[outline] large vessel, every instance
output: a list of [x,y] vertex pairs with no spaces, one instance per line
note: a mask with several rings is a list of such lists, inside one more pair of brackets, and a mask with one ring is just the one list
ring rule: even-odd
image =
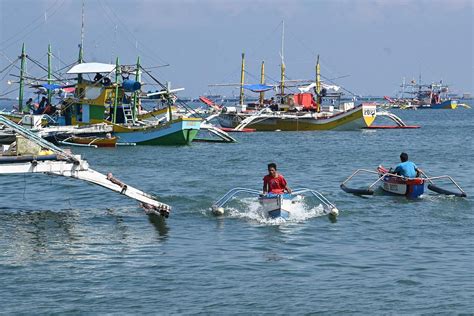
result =
[[397,107],[403,109],[408,109],[412,108],[417,109],[456,109],[458,106],[458,100],[452,99],[449,93],[449,86],[441,81],[428,84],[422,84],[421,77],[417,83],[414,79],[407,83],[406,83],[404,78],[401,85],[400,97],[393,99],[386,97],[385,98],[392,107]]

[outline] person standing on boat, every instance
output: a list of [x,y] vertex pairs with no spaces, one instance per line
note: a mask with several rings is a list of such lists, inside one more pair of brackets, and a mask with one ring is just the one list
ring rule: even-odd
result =
[[392,172],[394,173],[407,178],[414,178],[419,176],[421,170],[417,168],[417,166],[412,162],[408,160],[408,154],[404,152],[402,152],[400,156],[401,163],[396,166],[394,171]]
[[287,182],[283,176],[277,172],[277,167],[275,163],[268,163],[268,174],[263,179],[263,194],[272,193],[277,194],[281,194],[285,192],[291,193],[291,189],[288,187]]

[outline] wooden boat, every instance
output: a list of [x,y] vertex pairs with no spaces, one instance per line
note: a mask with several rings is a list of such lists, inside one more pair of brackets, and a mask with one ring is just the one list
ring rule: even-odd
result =
[[272,194],[274,193],[263,194],[259,191],[245,188],[234,188],[229,191],[213,204],[212,209],[213,213],[217,215],[223,215],[225,212],[224,206],[236,196],[238,195],[245,194],[255,197],[258,201],[261,207],[260,210],[264,217],[275,219],[279,218],[284,219],[289,219],[293,210],[297,203],[301,203],[303,199],[304,195],[309,195],[319,200],[323,207],[325,213],[332,216],[337,216],[339,212],[337,208],[320,193],[318,191],[306,188],[295,189],[291,194]]
[[[341,184],[340,186],[343,191],[356,195],[374,195],[375,191],[374,188],[378,183],[382,191],[392,194],[404,196],[411,199],[420,197],[425,191],[425,184],[428,183],[428,189],[439,194],[456,196],[459,197],[466,197],[467,195],[463,189],[451,177],[446,175],[433,177],[429,177],[422,171],[420,176],[415,178],[407,178],[393,173],[382,166],[379,166],[376,171],[364,169],[358,169],[345,180]],[[362,173],[376,174],[379,178],[366,188],[352,188],[347,186],[347,183],[357,175]],[[435,184],[434,180],[448,180],[456,187],[458,191],[453,191],[442,188]]]
[[112,137],[98,137],[94,136],[84,137],[73,136],[69,138],[61,142],[61,143],[65,144],[70,143],[74,144],[87,146],[102,147],[116,147],[118,138],[114,136]]
[[[119,138],[118,142],[152,145],[183,145],[190,144],[200,129],[201,118],[173,117],[171,109],[176,99],[174,92],[182,89],[170,90],[155,78],[145,69],[141,67],[139,58],[135,67],[119,65],[118,57],[115,64],[93,63],[84,63],[82,57],[82,46],[81,44],[78,63],[66,72],[70,75],[77,75],[77,84],[73,85],[74,93],[63,99],[54,112],[54,123],[49,125],[68,127],[68,136],[76,136],[81,137],[79,129],[85,127],[91,127],[97,124],[106,124],[112,127],[112,135]],[[138,115],[141,104],[140,102],[141,76],[143,72],[149,74],[155,82],[165,88],[158,93],[166,105],[164,112],[168,111],[169,115],[158,121],[148,121]],[[47,83],[40,85],[47,92],[49,101],[53,94],[53,86],[63,88],[63,86],[54,84],[51,67],[51,46],[48,46],[48,76]],[[28,56],[23,45],[21,59],[19,102],[18,108],[23,110],[24,70],[24,65]],[[34,128],[40,130],[43,126],[43,119],[47,116],[18,114],[8,116],[13,121],[19,122],[26,116],[35,118]],[[95,75],[94,80],[86,80],[86,75]],[[127,78],[134,75],[134,80]],[[101,134],[91,135],[101,137]],[[38,124],[36,117],[40,117]],[[151,117],[156,113],[150,113]]]
[[338,111],[304,112],[276,112],[266,109],[263,111],[253,111],[244,112],[226,108],[218,117],[220,125],[232,131],[250,130],[261,131],[305,131],[328,130],[357,130],[370,126],[375,119],[376,115],[376,106],[373,104],[362,104],[353,108],[353,103],[351,108],[345,111]]
[[76,85],[76,98],[65,100],[73,110],[68,114],[72,125],[78,124],[80,126],[89,124],[106,123],[113,127],[112,134],[118,138],[120,143],[134,143],[138,145],[183,145],[190,144],[199,131],[202,119],[198,118],[178,117],[173,118],[171,107],[175,99],[171,92],[167,90],[163,91],[165,99],[169,101],[168,106],[168,116],[164,116],[162,120],[153,121],[143,120],[138,117],[140,80],[139,71],[144,70],[137,60],[136,71],[136,80],[125,80],[120,83],[118,78],[121,71],[117,58],[116,65],[92,63],[88,64],[78,64],[69,70],[68,74],[79,74],[105,72],[115,70],[116,76],[115,82],[108,85],[100,82],[90,82],[82,81]]
[[[264,84],[264,66],[262,62],[261,77],[261,84],[246,85],[244,81],[245,65],[245,57],[242,53],[242,61],[239,105],[221,107],[217,120],[222,127],[238,131],[248,128],[258,131],[303,131],[326,130],[357,130],[371,125],[375,119],[377,114],[375,103],[364,103],[357,105],[351,101],[347,102],[342,100],[343,93],[340,87],[324,83],[320,79],[320,71],[319,56],[316,65],[316,80],[308,85],[299,87],[300,93],[285,93],[285,67],[282,59],[281,81],[278,86]],[[261,94],[257,104],[245,104],[244,95],[244,89]],[[264,99],[264,92],[277,88],[281,91],[276,96],[278,101]],[[211,106],[207,99],[201,101]],[[313,90],[314,94],[309,91]]]

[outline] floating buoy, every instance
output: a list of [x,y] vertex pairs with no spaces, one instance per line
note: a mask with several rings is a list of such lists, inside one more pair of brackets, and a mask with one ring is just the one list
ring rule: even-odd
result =
[[224,215],[224,211],[225,211],[223,207],[221,207],[213,206],[212,209],[213,214],[217,216],[219,216]]
[[334,207],[330,209],[329,214],[333,216],[338,216],[339,214],[339,210],[335,207]]

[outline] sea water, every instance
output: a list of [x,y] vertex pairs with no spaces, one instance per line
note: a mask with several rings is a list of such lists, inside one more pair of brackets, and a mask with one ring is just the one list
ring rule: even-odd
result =
[[[164,147],[142,146],[111,149],[73,148],[74,152],[86,158],[94,169],[104,173],[111,172],[124,182],[156,195],[174,208],[169,219],[146,216],[137,203],[113,192],[75,180],[41,175],[0,176],[0,313],[155,314],[275,314],[332,313],[383,314],[474,313],[474,206],[474,169],[473,154],[474,110],[455,110],[393,111],[410,125],[421,125],[421,129],[403,130],[243,133],[234,135],[239,141],[235,144],[194,143],[183,147]],[[363,198],[347,194],[339,188],[340,183],[357,168],[375,169],[379,164],[392,168],[397,163],[402,150],[429,175],[451,175],[466,191],[468,199],[440,196],[428,191],[419,199],[413,201],[400,197],[379,195]],[[317,189],[339,208],[340,214],[337,221],[330,221],[317,203],[301,206],[296,217],[287,221],[268,220],[258,215],[256,201],[236,200],[222,217],[215,217],[210,210],[212,203],[234,186],[261,189],[268,162],[275,162],[291,187],[306,187]],[[358,183],[367,185],[376,179],[371,178]]]

